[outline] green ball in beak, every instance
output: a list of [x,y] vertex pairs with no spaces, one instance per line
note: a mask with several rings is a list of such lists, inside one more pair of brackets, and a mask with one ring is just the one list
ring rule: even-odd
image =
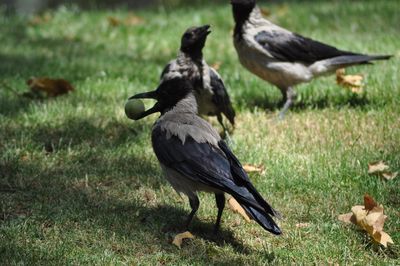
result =
[[139,118],[141,114],[145,111],[145,107],[141,99],[131,99],[127,101],[125,105],[125,113],[128,118],[135,120]]

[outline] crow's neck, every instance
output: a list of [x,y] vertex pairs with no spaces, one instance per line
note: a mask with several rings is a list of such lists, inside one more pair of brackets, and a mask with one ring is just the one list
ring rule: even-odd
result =
[[198,108],[196,99],[192,91],[187,96],[179,101],[169,112],[178,113],[189,113],[198,114]]
[[239,39],[243,38],[244,31],[243,29],[246,23],[248,22],[257,25],[262,21],[261,23],[269,23],[267,20],[263,19],[261,12],[258,6],[255,6],[253,9],[248,11],[249,12],[237,11],[235,11],[240,13],[238,13],[234,14],[235,19],[235,23],[234,36]]
[[184,54],[185,57],[189,58],[193,61],[198,63],[202,62],[203,56],[201,49],[200,51],[182,51],[181,49],[181,53]]
[[193,64],[196,65],[202,72],[203,64],[203,57],[201,51],[200,54],[201,55],[193,57],[193,55],[180,51],[180,52],[178,55],[178,64],[182,66],[192,66]]
[[243,34],[243,27],[246,22],[249,18],[250,16],[251,10],[245,10],[238,8],[233,8],[233,14],[235,22],[234,35],[237,37],[241,38]]

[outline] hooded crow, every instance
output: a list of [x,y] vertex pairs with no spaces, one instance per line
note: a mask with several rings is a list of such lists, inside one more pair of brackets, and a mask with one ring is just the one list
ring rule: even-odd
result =
[[278,87],[283,95],[284,106],[280,113],[281,118],[292,104],[295,99],[296,95],[293,87],[300,83],[308,82],[319,76],[333,73],[337,69],[360,64],[366,64],[373,60],[383,60],[388,59],[392,56],[386,55],[367,55],[340,50],[334,47],[302,36],[275,25],[262,17],[260,10],[256,5],[256,0],[231,0],[233,15],[235,21],[234,36],[234,45],[240,60],[241,64],[251,72],[266,81]]
[[216,116],[224,131],[226,131],[223,121],[222,115],[223,113],[233,126],[234,124],[235,112],[233,108],[228,94],[224,84],[220,76],[215,69],[207,65],[203,57],[202,50],[205,44],[207,36],[211,32],[209,24],[199,27],[192,27],[186,30],[182,37],[180,50],[177,58],[169,62],[162,72],[160,79],[161,84],[168,80],[176,78],[185,78],[191,81],[195,89],[195,94],[198,104],[198,110],[200,115]]
[[279,215],[263,198],[250,181],[248,176],[235,156],[213,127],[206,121],[198,116],[198,108],[195,96],[196,93],[191,82],[186,79],[174,78],[161,83],[155,91],[134,95],[129,99],[151,98],[157,100],[156,105],[139,115],[136,119],[140,119],[155,112],[161,112],[160,116],[153,126],[152,131],[152,143],[153,149],[158,159],[165,177],[178,193],[183,193],[188,196],[192,210],[189,215],[186,224],[186,230],[199,207],[198,191],[204,191],[214,193],[218,210],[215,231],[218,231],[225,202],[224,193],[232,195],[248,214],[253,219],[266,230],[276,235],[281,234],[281,230],[271,217]]

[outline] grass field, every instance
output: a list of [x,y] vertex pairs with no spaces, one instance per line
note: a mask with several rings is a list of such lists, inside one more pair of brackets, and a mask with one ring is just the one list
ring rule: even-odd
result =
[[[355,95],[336,84],[333,75],[298,87],[299,100],[283,122],[276,121],[280,94],[277,89],[255,77],[240,66],[230,38],[233,25],[229,4],[197,5],[147,9],[134,12],[146,22],[132,26],[110,26],[108,16],[123,19],[130,15],[128,10],[81,11],[73,7],[49,11],[48,22],[32,24],[29,17],[0,15],[0,195],[0,265],[51,265],[78,264],[109,265],[152,265],[161,264],[184,265],[219,264],[223,265],[294,264],[313,264],[400,265],[400,178],[384,181],[367,173],[369,161],[384,160],[396,171],[400,170],[400,24],[399,1],[326,1],[279,4],[261,4],[272,12],[271,20],[296,32],[350,50],[367,53],[395,54],[390,61],[349,69],[349,73],[365,74],[365,94]],[[279,237],[272,236],[254,223],[247,223],[227,208],[223,214],[222,237],[217,239],[211,234],[217,211],[213,195],[201,194],[200,209],[192,225],[193,240],[185,242],[180,250],[171,244],[171,239],[178,232],[189,210],[187,198],[181,199],[161,176],[161,172],[150,143],[150,131],[156,115],[134,123],[125,117],[123,107],[128,96],[155,88],[163,66],[176,55],[182,33],[188,26],[211,23],[214,28],[205,49],[205,57],[210,64],[221,62],[220,73],[225,81],[237,111],[237,126],[232,138],[231,148],[243,163],[265,165],[265,173],[250,175],[254,184],[273,206],[285,216],[280,222],[284,234]],[[386,215],[385,231],[392,236],[395,245],[385,249],[372,244],[370,238],[354,226],[344,225],[336,219],[338,215],[349,211],[353,205],[361,204],[366,191],[384,206]],[[27,88],[25,81],[32,76],[60,77],[71,81],[77,90],[67,96],[39,101],[29,100],[16,95],[9,87],[21,94]],[[309,223],[305,228],[297,228],[296,223]]]

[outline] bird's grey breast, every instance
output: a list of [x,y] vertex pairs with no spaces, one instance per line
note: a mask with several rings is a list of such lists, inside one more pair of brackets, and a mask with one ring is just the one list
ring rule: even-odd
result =
[[241,64],[251,72],[264,80],[269,82],[279,87],[286,87],[298,84],[299,83],[308,81],[313,77],[308,68],[308,67],[303,64],[295,62],[284,62],[276,59],[255,40],[254,29],[241,40],[234,39],[234,45],[237,51]]
[[200,114],[211,115],[216,115],[217,111],[217,107],[215,105],[213,101],[213,94],[214,96],[213,90],[211,84],[211,78],[210,73],[211,69],[203,60],[202,67],[202,74],[201,76],[202,82],[201,86],[197,86],[195,92],[198,105],[198,110]]
[[189,136],[199,143],[210,143],[211,145],[218,146],[218,142],[221,139],[217,131],[207,122],[194,113],[176,113],[172,111],[166,113],[158,119],[153,128],[158,127],[161,131],[165,132],[167,138],[174,136],[178,137],[182,143],[185,143],[187,137]]

